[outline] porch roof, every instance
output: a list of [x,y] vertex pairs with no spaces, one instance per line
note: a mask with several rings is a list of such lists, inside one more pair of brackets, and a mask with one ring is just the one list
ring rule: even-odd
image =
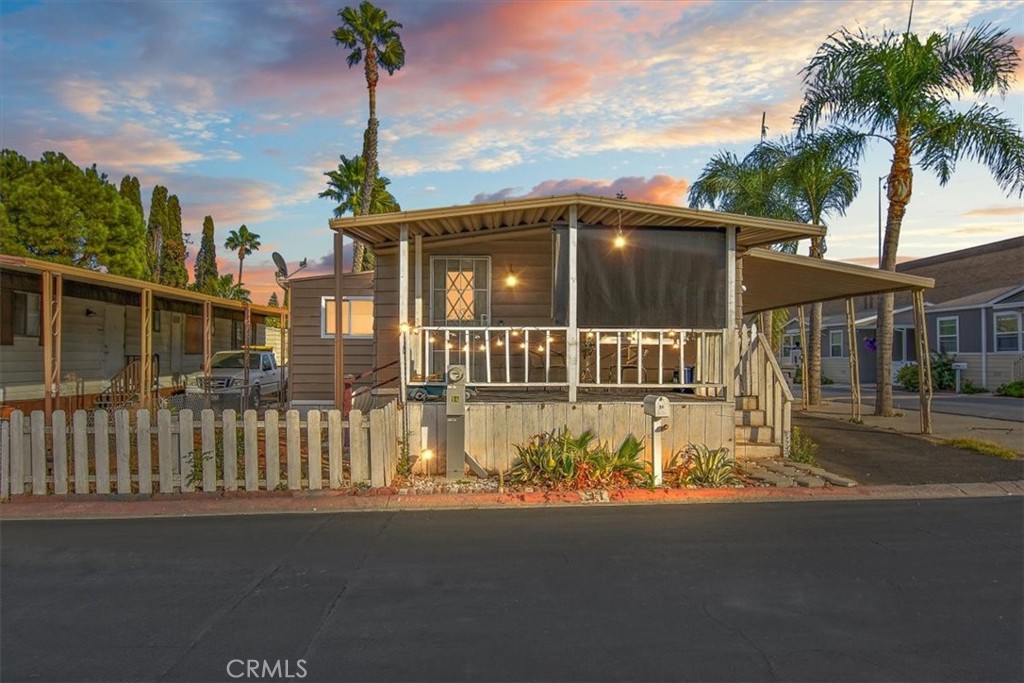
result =
[[709,228],[738,227],[737,246],[752,247],[823,235],[824,229],[807,224],[644,202],[578,194],[537,198],[529,198],[364,216],[332,219],[329,226],[377,247],[386,246],[398,242],[400,225],[407,224],[410,236],[419,234],[429,238],[462,234],[478,234],[483,236],[490,231],[510,231],[518,228],[542,226],[568,221],[570,207],[576,206],[579,224],[615,227],[620,224],[627,229],[642,227],[683,228]]
[[763,249],[752,249],[743,256],[743,283],[746,289],[743,295],[743,314],[818,302],[874,294],[932,288],[935,280],[930,278],[880,270],[863,266],[782,253]]

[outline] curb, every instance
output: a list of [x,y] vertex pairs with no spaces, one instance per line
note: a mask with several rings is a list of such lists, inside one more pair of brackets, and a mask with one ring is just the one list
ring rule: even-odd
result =
[[0,506],[0,519],[7,521],[39,520],[153,518],[271,514],[477,509],[488,509],[615,506],[836,501],[914,500],[1024,496],[1024,481],[1009,482],[877,486],[778,489],[766,487],[730,489],[679,489],[561,492],[396,495],[390,492],[373,495],[353,495],[347,492],[327,491],[295,494],[290,492],[244,496],[215,493],[166,494],[158,497],[92,496],[90,500],[53,500],[53,496],[31,500],[31,496],[19,496]]

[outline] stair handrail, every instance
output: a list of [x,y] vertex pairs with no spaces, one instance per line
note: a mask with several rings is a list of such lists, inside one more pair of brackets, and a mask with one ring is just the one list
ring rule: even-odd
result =
[[765,412],[765,423],[772,428],[773,442],[781,446],[784,457],[789,457],[791,446],[791,417],[794,398],[785,375],[780,366],[769,341],[760,331],[752,344],[751,354],[758,356],[764,360],[756,360],[750,365],[759,364],[764,370],[764,385],[758,395],[765,399],[761,404]]
[[108,390],[110,411],[130,408],[141,401],[141,360],[137,359],[128,363],[116,374],[111,378]]

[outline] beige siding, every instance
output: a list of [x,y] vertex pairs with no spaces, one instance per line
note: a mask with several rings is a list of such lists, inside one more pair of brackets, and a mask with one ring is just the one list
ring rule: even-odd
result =
[[827,377],[837,384],[850,384],[849,357],[822,357],[822,376]]
[[[513,237],[483,239],[471,244],[448,245],[444,242],[423,245],[423,305],[424,325],[431,325],[430,256],[489,256],[491,260],[491,326],[508,325],[551,325],[552,269],[552,238],[550,232],[544,230]],[[375,317],[376,365],[381,366],[398,358],[398,252],[393,249],[378,254],[375,294]],[[520,281],[515,288],[507,288],[504,282],[511,269]],[[414,288],[410,287],[408,320],[413,321],[415,306]],[[380,373],[378,382],[397,377],[396,368]],[[410,259],[414,256],[410,247]]]
[[[333,399],[334,347],[333,339],[322,339],[321,334],[321,298],[335,295],[333,277],[314,277],[292,281],[292,357],[290,363],[290,398],[295,401],[322,401],[329,404]],[[373,369],[373,338],[360,339],[347,337],[344,341],[345,355],[345,374],[360,375]],[[374,273],[346,274],[345,281],[345,296],[373,296]],[[372,378],[367,377],[356,385],[370,384]]]

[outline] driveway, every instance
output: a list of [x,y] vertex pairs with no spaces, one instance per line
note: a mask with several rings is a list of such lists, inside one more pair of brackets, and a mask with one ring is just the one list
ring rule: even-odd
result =
[[2,681],[229,681],[244,660],[275,665],[309,681],[703,681],[801,680],[902,681],[1021,680],[1024,675],[1021,644],[1024,639],[1024,497],[978,499],[372,513],[142,520],[3,522],[0,585],[3,595],[0,670]]
[[922,438],[889,431],[875,429],[846,421],[813,416],[805,413],[793,412],[793,424],[801,429],[819,445],[817,458],[823,469],[854,479],[860,483],[876,485],[895,484],[905,485],[1005,481],[1024,480],[1024,460],[1004,460],[970,451],[934,444]]

